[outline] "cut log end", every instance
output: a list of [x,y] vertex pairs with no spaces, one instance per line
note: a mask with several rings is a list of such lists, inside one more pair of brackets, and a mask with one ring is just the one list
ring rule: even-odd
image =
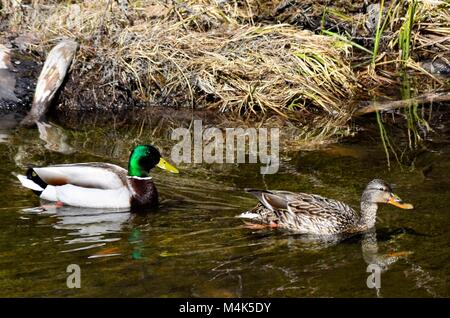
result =
[[46,114],[53,98],[63,82],[77,50],[78,46],[77,42],[70,40],[62,40],[50,51],[45,62],[38,80],[32,106],[30,112],[21,122],[21,126],[28,127],[33,127],[37,121],[40,121]]

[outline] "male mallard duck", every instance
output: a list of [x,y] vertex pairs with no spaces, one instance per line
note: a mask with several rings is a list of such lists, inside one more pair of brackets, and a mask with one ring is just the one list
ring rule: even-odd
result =
[[174,173],[178,173],[177,169],[164,160],[157,149],[150,145],[139,145],[134,148],[129,157],[128,171],[120,166],[108,163],[81,163],[57,165],[35,168],[29,168],[25,176],[21,175],[17,176],[23,186],[32,189],[40,198],[51,201],[58,201],[64,204],[74,206],[96,208],[149,208],[158,206],[158,194],[155,186],[149,174],[150,170],[156,166]]
[[332,234],[362,232],[374,227],[376,220],[376,214],[379,203],[387,203],[403,209],[413,209],[411,204],[403,203],[399,197],[393,193],[391,188],[385,181],[378,179],[370,181],[362,194],[361,201],[361,212],[359,216],[356,211],[346,204],[339,201],[326,198],[318,195],[301,193],[295,193],[284,191],[270,191],[249,189],[245,190],[257,197],[260,201],[256,207],[251,210],[240,215],[239,217],[255,220],[269,225],[273,227],[280,227],[295,231],[299,233],[308,234]]

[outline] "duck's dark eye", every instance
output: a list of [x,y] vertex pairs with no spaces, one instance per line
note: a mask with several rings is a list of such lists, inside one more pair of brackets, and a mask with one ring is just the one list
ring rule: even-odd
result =
[[385,188],[381,188],[378,190],[385,192],[387,190]]

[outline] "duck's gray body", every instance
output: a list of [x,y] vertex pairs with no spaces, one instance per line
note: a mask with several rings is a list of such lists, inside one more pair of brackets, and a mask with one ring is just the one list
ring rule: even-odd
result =
[[38,194],[40,198],[51,201],[58,201],[64,204],[73,206],[95,208],[108,208],[127,209],[140,206],[143,207],[149,207],[156,206],[158,201],[158,195],[153,182],[150,177],[145,178],[129,177],[127,170],[117,165],[106,163],[78,163],[35,168],[30,168],[27,173],[27,176],[17,175],[23,186],[31,189]]

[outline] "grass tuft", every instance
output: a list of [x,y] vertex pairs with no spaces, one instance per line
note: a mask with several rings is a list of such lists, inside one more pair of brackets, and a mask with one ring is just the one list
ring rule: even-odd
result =
[[79,3],[57,3],[51,6],[45,5],[40,1],[34,1],[31,8],[25,10],[25,14],[17,28],[39,36],[40,48],[44,50],[63,37],[73,38],[82,43],[77,61],[74,65],[75,71],[88,86],[84,87],[87,94],[92,90],[92,83],[96,83],[96,89],[102,88],[106,90],[103,95],[115,96],[120,89],[124,87],[130,90],[131,95],[142,104],[153,104],[215,109],[220,112],[231,112],[246,116],[276,114],[286,117],[298,117],[298,111],[309,110],[332,116],[346,115],[351,111],[344,101],[352,98],[356,84],[356,78],[346,58],[350,46],[337,39],[299,30],[287,24],[265,25],[240,24],[244,21],[250,21],[253,14],[253,5],[233,6],[229,4],[219,5],[212,1],[191,1],[167,3],[163,1],[132,1],[125,12],[115,1],[87,1]]

